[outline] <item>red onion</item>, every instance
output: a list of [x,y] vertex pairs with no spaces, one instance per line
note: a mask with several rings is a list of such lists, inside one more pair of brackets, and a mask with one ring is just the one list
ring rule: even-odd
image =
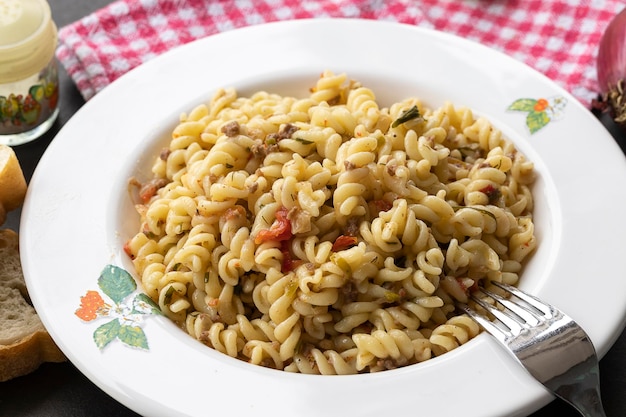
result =
[[599,47],[597,62],[597,75],[600,89],[602,104],[607,108],[615,122],[626,129],[626,98],[624,95],[624,90],[626,79],[626,8],[613,18],[607,27],[601,39]]

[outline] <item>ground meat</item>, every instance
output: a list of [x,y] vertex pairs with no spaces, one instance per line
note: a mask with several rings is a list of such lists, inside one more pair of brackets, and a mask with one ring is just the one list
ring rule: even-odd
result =
[[156,178],[142,184],[136,178],[131,178],[128,185],[140,188],[139,189],[139,197],[142,203],[147,204],[150,200],[158,191],[158,190],[166,185],[170,182],[168,179],[162,178]]
[[354,169],[357,167],[352,162],[348,161],[344,161],[344,166],[347,171],[349,171]]
[[345,235],[350,236],[357,236],[359,229],[359,221],[356,217],[352,217],[347,220],[347,222],[345,230]]
[[240,127],[239,123],[236,121],[231,121],[222,126],[221,130],[225,135],[229,137],[233,137],[239,135],[241,130]]
[[407,364],[408,362],[406,358],[401,357],[396,360],[395,360],[391,358],[379,359],[377,362],[377,366],[386,370],[395,369],[399,367],[401,367]]
[[394,176],[397,168],[397,165],[394,163],[388,163],[386,166],[387,171],[389,175]]
[[352,280],[348,280],[341,288],[341,291],[345,302],[352,302],[356,301],[359,294],[358,290],[356,286],[353,282]]
[[160,153],[159,156],[160,159],[164,161],[167,161],[168,158],[171,153],[171,150],[168,148],[163,148]]
[[273,152],[278,152],[279,148],[277,144],[268,145],[264,144],[256,144],[251,147],[252,156],[256,158],[261,159],[265,158],[267,155]]
[[336,96],[327,100],[327,104],[328,102],[329,106],[332,106],[337,105],[341,103],[341,96],[339,95]]
[[299,128],[289,123],[289,124],[284,125],[282,129],[277,133],[273,133],[268,135],[267,138],[270,139],[274,140],[276,143],[283,139],[287,139],[291,138],[296,131],[300,129]]
[[256,182],[255,182],[248,186],[248,191],[250,194],[254,194],[258,190],[259,184]]
[[263,144],[254,144],[251,148],[252,155],[256,158],[263,159],[268,153],[268,147]]

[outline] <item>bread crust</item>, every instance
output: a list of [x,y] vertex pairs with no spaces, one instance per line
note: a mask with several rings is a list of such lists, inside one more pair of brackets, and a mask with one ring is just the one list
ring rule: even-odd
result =
[[[38,323],[34,330],[18,329],[14,335],[18,340],[4,345],[0,343],[0,382],[9,380],[32,372],[45,362],[63,362],[67,359],[56,345],[38,317],[34,316]],[[0,145],[0,226],[5,222],[7,213],[20,207],[23,203],[27,189],[27,184],[17,157],[13,149],[5,145]],[[3,228],[0,232],[0,290],[4,289],[12,294],[23,297],[24,301],[21,305],[27,306],[30,302],[28,295],[20,261],[19,248],[19,236],[15,231]],[[0,309],[14,309],[13,304],[4,305],[0,304]],[[11,310],[11,312],[19,314],[21,312]],[[30,314],[34,313],[29,305]]]
[[0,345],[0,382],[2,382],[31,373],[45,362],[53,362],[57,363],[66,361],[65,357],[53,341],[47,331],[42,330],[32,333],[14,344],[3,346]]
[[27,189],[27,184],[17,157],[14,151],[11,147],[4,145],[0,145],[0,225],[5,222],[7,213],[21,206],[25,197]]
[[[28,374],[35,370],[44,362],[63,362],[68,360],[57,346],[41,322],[36,331],[31,332],[15,342],[4,345],[0,344],[0,382]],[[19,260],[19,238],[17,233],[9,229],[1,229],[0,234],[0,289],[8,287],[18,289],[17,293],[21,294],[28,302],[28,296],[26,292],[26,287]]]

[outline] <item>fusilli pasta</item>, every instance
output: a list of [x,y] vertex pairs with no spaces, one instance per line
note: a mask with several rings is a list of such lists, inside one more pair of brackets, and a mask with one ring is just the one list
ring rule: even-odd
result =
[[239,97],[234,89],[219,90],[207,105],[201,105],[181,117],[170,142],[153,165],[153,177],[138,188],[141,228],[125,245],[147,294],[157,301],[163,312],[198,340],[227,355],[256,364],[292,372],[334,374],[373,372],[418,363],[456,348],[480,333],[476,323],[455,311],[455,301],[467,302],[469,290],[496,280],[516,284],[525,259],[536,246],[532,219],[534,167],[489,121],[449,102],[433,111],[413,97],[382,108],[372,90],[342,74],[324,72],[306,98],[298,99],[260,91],[249,97]]

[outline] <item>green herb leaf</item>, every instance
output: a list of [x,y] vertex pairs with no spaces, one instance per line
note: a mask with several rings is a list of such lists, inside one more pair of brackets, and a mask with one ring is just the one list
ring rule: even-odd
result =
[[165,294],[164,300],[164,304],[169,305],[171,302],[172,297],[175,291],[174,287],[173,286],[169,286]]
[[346,273],[346,274],[351,275],[352,273],[352,268],[345,258],[343,258],[337,255],[337,253],[333,253],[331,256],[330,260],[334,263]]
[[137,284],[131,275],[125,270],[119,267],[112,265],[107,265],[102,271],[98,280],[98,284],[104,293],[117,304],[121,303],[124,299],[136,290]]
[[384,295],[386,302],[393,303],[397,302],[401,299],[400,295],[391,291],[386,291]]
[[460,210],[463,209],[470,209],[475,210],[490,217],[495,221],[497,221],[495,214],[494,214],[488,210],[477,207],[469,206],[457,206],[452,208],[455,212]]
[[300,138],[294,138],[294,140],[301,143],[305,145],[309,145],[315,143],[312,141],[307,140]]
[[421,116],[418,109],[416,105],[414,105],[414,106],[407,110],[402,113],[392,124],[392,128],[394,128],[404,123],[414,119],[420,118]]

